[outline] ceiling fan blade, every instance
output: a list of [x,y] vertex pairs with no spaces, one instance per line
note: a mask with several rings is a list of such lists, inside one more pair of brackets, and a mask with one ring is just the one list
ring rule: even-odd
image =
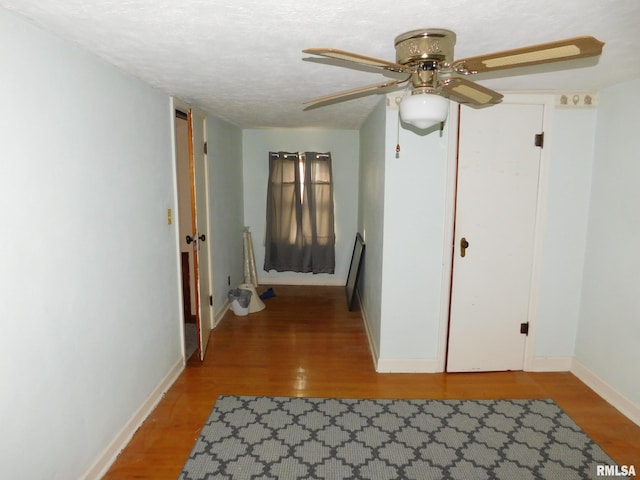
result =
[[408,73],[410,70],[405,66],[397,63],[346,51],[337,49],[327,48],[309,48],[302,51],[306,53],[353,62],[369,66],[379,67],[394,72]]
[[476,83],[463,78],[455,77],[443,79],[441,90],[444,95],[453,99],[460,103],[469,104],[477,106],[484,106],[499,103],[503,97],[503,95],[495,91],[482,86]]
[[454,61],[452,67],[457,73],[466,74],[480,73],[503,69],[513,68],[545,63],[550,63],[581,58],[596,56],[601,54],[604,43],[591,36],[582,36],[553,42],[472,57]]
[[303,102],[303,104],[312,106],[312,105],[335,99],[369,91],[371,91],[404,83],[408,81],[410,77],[406,77],[408,78],[402,79],[394,80],[387,82],[371,85],[350,90],[328,95],[321,97],[316,98]]

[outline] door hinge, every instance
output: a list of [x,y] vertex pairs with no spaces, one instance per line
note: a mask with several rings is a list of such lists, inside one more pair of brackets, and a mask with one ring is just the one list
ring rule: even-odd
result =
[[526,335],[528,335],[529,331],[529,322],[525,322],[527,323],[521,323],[520,328],[520,333]]
[[210,306],[213,306],[213,298],[211,294],[209,297],[209,302]]
[[535,146],[538,147],[543,148],[544,144],[544,132],[540,133],[535,135]]
[[204,142],[204,145],[203,149],[205,156],[208,152],[208,149],[207,142]]

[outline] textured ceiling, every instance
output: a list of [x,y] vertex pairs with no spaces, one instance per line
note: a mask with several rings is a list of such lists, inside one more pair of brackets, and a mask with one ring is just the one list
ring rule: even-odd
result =
[[575,68],[542,72],[522,69],[509,77],[474,79],[487,86],[503,92],[524,91],[564,92],[583,91],[595,92],[600,88],[640,76],[640,2],[636,0],[545,0],[525,1],[503,0],[355,0],[348,2],[339,0],[225,0],[0,0],[0,5],[27,18],[43,28],[77,44],[164,91],[244,128],[273,127],[307,127],[358,128],[380,97],[371,95],[304,112],[302,100],[385,81],[385,76],[362,69],[342,68],[313,61],[303,61],[302,49],[310,47],[333,47],[394,61],[394,37],[406,31],[424,27],[452,29],[457,35],[455,59],[582,35],[592,35],[606,43],[601,59]]

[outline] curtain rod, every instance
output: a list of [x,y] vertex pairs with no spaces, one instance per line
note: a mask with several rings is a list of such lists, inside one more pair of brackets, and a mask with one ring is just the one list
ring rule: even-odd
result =
[[[282,153],[283,158],[294,157],[298,158],[300,155],[304,155],[303,151],[298,153],[294,154],[295,153]],[[330,154],[317,153],[315,156],[317,158],[330,158]],[[281,153],[275,152],[270,152],[271,156],[276,157],[280,157]]]
[[[282,156],[285,158],[290,157],[294,157],[298,158],[299,154],[287,153],[282,153]],[[271,156],[278,157],[281,155],[280,153],[276,152],[271,152]]]

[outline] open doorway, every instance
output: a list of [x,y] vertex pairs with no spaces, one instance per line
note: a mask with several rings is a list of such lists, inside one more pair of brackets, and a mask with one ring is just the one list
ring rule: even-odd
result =
[[180,244],[180,261],[182,276],[183,319],[185,346],[185,360],[189,360],[195,353],[199,353],[200,360],[204,359],[209,335],[212,328],[212,303],[210,275],[209,248],[207,175],[205,145],[206,116],[186,106],[178,105],[174,117],[178,206],[178,224]]
[[189,146],[190,140],[189,136],[188,113],[176,108],[174,122],[175,130],[176,167],[177,177],[179,231],[180,245],[180,261],[181,269],[184,325],[185,359],[188,360],[198,349],[198,336],[195,311],[195,285],[193,255],[193,250],[186,245],[185,236],[191,232],[192,220],[190,167],[189,163]]

